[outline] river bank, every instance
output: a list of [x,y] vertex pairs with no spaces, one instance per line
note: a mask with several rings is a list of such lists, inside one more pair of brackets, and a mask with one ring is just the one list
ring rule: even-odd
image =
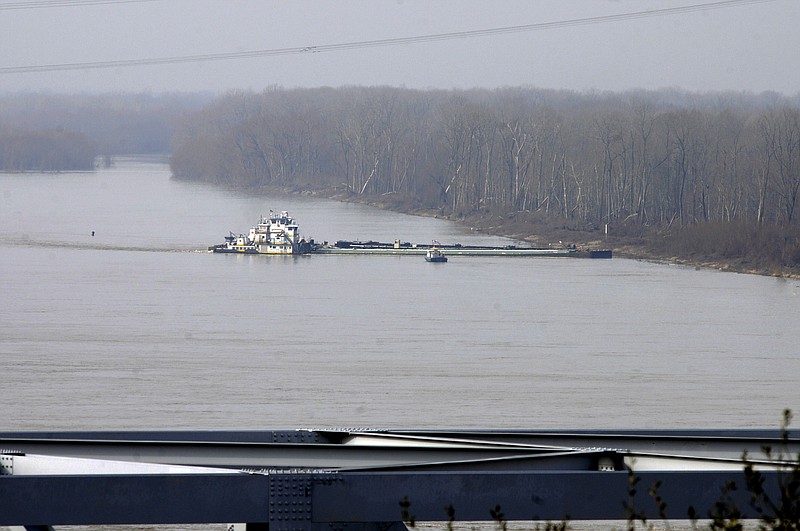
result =
[[455,218],[443,217],[467,224],[474,230],[512,238],[535,246],[574,245],[596,249],[605,248],[613,250],[615,256],[654,262],[677,264],[693,267],[740,273],[792,278],[800,278],[800,267],[792,267],[779,263],[775,256],[757,248],[769,247],[771,242],[764,242],[751,235],[749,244],[740,242],[726,242],[726,248],[720,249],[720,240],[730,240],[732,232],[742,236],[739,227],[716,227],[714,231],[699,235],[692,228],[665,230],[655,227],[629,226],[625,227],[611,226],[600,229],[593,227],[579,227],[530,213],[514,213],[503,215],[484,213]]
[[787,230],[772,226],[749,227],[728,223],[698,225],[667,230],[662,227],[644,227],[635,223],[598,228],[552,218],[543,213],[529,212],[494,213],[487,210],[465,214],[453,214],[441,209],[420,208],[405,198],[392,194],[380,196],[363,196],[341,189],[317,190],[313,191],[282,188],[283,193],[310,195],[345,202],[354,202],[405,214],[434,217],[459,223],[474,231],[511,238],[531,246],[542,247],[574,245],[592,249],[612,249],[615,256],[633,259],[675,264],[738,273],[791,278],[800,278],[800,233],[797,229]]
[[800,267],[784,264],[773,254],[758,248],[776,247],[770,243],[751,238],[749,248],[746,242],[725,243],[726,248],[720,249],[720,240],[731,240],[731,232],[738,232],[736,227],[718,228],[718,234],[708,234],[706,241],[697,241],[698,236],[692,228],[669,231],[651,227],[608,227],[608,232],[592,227],[582,228],[561,224],[556,220],[541,219],[536,216],[513,214],[504,216],[484,214],[467,216],[453,221],[464,222],[472,228],[497,235],[509,237],[535,245],[575,245],[594,249],[605,248],[613,250],[614,256],[655,262],[677,264],[693,267],[739,273],[791,278],[800,278]]
[[399,194],[386,194],[378,196],[359,195],[342,188],[316,189],[294,186],[261,186],[248,192],[271,197],[277,194],[310,196],[345,202],[357,203],[404,214],[437,218],[459,223],[473,231],[510,238],[533,247],[569,246],[574,245],[586,249],[611,249],[616,257],[688,266],[729,272],[788,278],[800,278],[800,228],[794,227],[788,229],[771,225],[750,226],[733,223],[698,224],[668,229],[663,227],[642,226],[635,222],[601,227],[582,225],[577,221],[550,217],[547,213],[530,211],[499,213],[484,210],[468,213],[452,213],[443,208],[426,208]]

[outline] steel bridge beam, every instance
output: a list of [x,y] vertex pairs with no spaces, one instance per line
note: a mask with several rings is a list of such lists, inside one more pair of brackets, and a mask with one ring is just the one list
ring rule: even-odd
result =
[[[74,432],[0,434],[0,446],[16,450],[0,454],[0,525],[23,525],[31,529],[51,525],[242,523],[257,524],[272,531],[383,531],[401,528],[403,517],[423,521],[447,521],[447,506],[458,521],[491,521],[501,511],[503,520],[625,520],[632,510],[649,518],[685,519],[690,505],[700,517],[706,517],[723,495],[722,487],[734,481],[739,489],[726,494],[745,516],[757,517],[745,488],[744,462],[735,456],[745,449],[757,454],[759,446],[770,445],[795,458],[800,439],[775,432],[583,432],[559,433],[524,431],[502,432],[351,431],[279,432],[103,432],[83,434]],[[795,461],[757,460],[767,493],[775,498],[786,469],[797,470]],[[664,513],[646,491],[658,482],[658,494],[667,504]],[[637,478],[636,495],[631,497],[631,478]],[[209,467],[223,462],[226,468]]]
[[800,438],[794,437],[785,441],[776,430],[591,431],[538,431],[534,430],[474,431],[393,430],[387,431],[280,430],[276,431],[47,432],[0,433],[0,447],[38,454],[182,465],[238,468],[249,467],[274,467],[339,468],[390,466],[418,463],[464,461],[573,451],[589,448],[598,448],[681,457],[706,457],[738,460],[744,451],[756,458],[765,445],[777,449],[786,444],[785,450],[795,456],[800,450]]
[[[154,476],[122,475],[5,477],[0,479],[0,525],[72,525],[183,524],[247,522],[268,523],[271,531],[310,531],[329,528],[330,524],[353,526],[382,526],[402,521],[401,501],[408,500],[408,514],[418,521],[446,521],[446,507],[452,507],[457,521],[492,521],[491,509],[499,507],[506,520],[625,520],[629,515],[626,502],[649,519],[662,517],[657,506],[645,491],[657,481],[661,482],[658,493],[667,503],[666,518],[685,519],[690,505],[704,518],[722,496],[721,487],[731,480],[740,486],[731,499],[750,518],[759,516],[749,507],[749,494],[744,488],[744,474],[727,472],[668,472],[639,474],[640,486],[634,499],[628,499],[629,477],[626,472],[446,473],[376,473],[340,472],[262,475],[186,475]],[[767,473],[767,490],[776,495],[774,473]]]
[[269,518],[269,476],[247,475],[192,475],[128,475],[42,476],[0,477],[0,525],[107,525],[134,524],[177,524],[243,522],[267,522]]

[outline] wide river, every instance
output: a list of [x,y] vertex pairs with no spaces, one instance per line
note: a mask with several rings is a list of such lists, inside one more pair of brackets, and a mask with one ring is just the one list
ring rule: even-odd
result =
[[205,251],[231,231],[244,232],[270,209],[287,210],[299,221],[303,235],[319,240],[360,239],[511,244],[447,221],[389,213],[364,206],[304,197],[259,197],[172,180],[166,164],[121,159],[114,168],[90,173],[0,175],[0,397],[3,430],[361,428],[599,428],[778,427],[784,407],[800,412],[800,281],[720,272],[622,259],[452,257],[447,264],[428,264],[420,257],[325,256],[284,257],[217,255]]

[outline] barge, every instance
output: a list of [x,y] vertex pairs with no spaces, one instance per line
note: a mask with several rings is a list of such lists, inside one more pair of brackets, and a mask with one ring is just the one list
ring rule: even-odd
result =
[[269,217],[262,217],[258,224],[251,228],[247,234],[236,235],[232,232],[226,237],[224,243],[209,247],[209,252],[238,254],[301,255],[403,255],[427,256],[429,251],[434,247],[447,256],[488,256],[600,258],[607,259],[612,258],[612,251],[608,249],[586,249],[573,245],[563,245],[541,248],[510,245],[504,246],[482,246],[438,243],[420,244],[396,240],[392,242],[339,240],[332,244],[327,242],[317,243],[313,239],[307,240],[300,236],[299,225],[285,210],[276,215],[273,211]]

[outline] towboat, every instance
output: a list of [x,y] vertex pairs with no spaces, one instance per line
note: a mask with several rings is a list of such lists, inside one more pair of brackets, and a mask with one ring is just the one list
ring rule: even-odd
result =
[[308,253],[310,244],[300,237],[299,226],[295,220],[285,210],[277,214],[272,210],[269,217],[262,216],[258,224],[250,228],[249,233],[236,235],[232,233],[225,238],[225,243],[209,247],[210,251],[218,253],[265,254],[276,255],[287,255]]
[[446,254],[460,256],[502,256],[531,257],[564,256],[596,258],[613,258],[611,249],[587,250],[571,245],[550,246],[543,248],[518,247],[514,245],[496,246],[463,245],[459,243],[443,244],[434,239],[431,244],[416,244],[397,239],[392,242],[339,240],[332,244],[325,242],[318,243],[311,239],[307,240],[300,237],[299,225],[285,210],[278,213],[271,211],[268,217],[262,216],[259,222],[246,233],[237,235],[232,232],[225,238],[225,243],[209,246],[208,251],[216,253],[282,255],[314,254],[319,255],[409,255],[424,256],[427,262],[447,262]]

